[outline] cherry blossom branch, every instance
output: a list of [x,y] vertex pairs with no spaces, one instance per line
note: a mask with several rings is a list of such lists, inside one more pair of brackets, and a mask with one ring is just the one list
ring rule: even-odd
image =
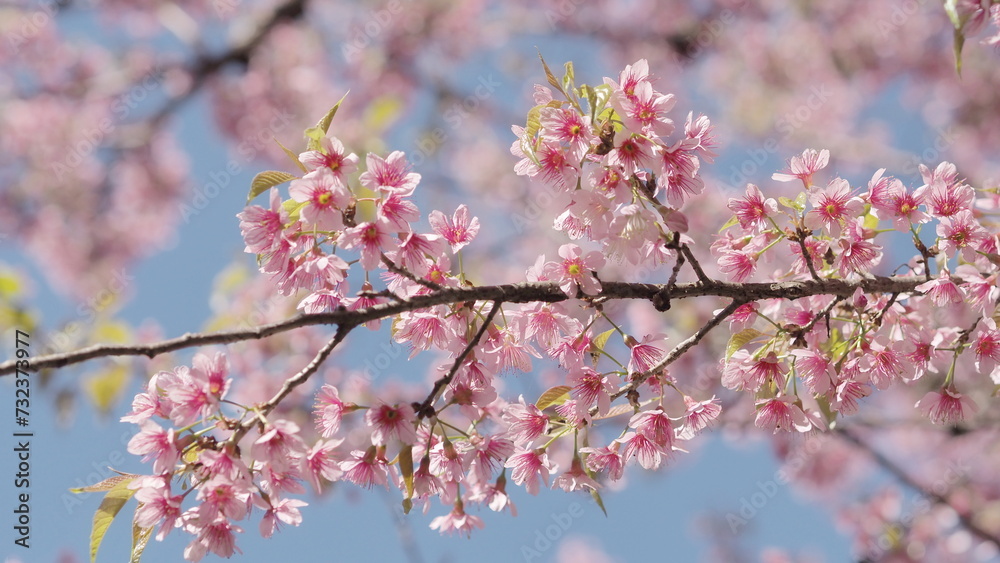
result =
[[447,374],[436,381],[430,393],[423,403],[413,405],[418,418],[423,418],[435,415],[433,405],[440,393],[453,379],[457,371],[491,325],[494,318],[500,310],[502,302],[494,301],[493,306],[475,335],[455,360],[451,368]]
[[190,87],[183,92],[169,99],[148,121],[154,127],[175,111],[201,89],[211,77],[230,64],[239,63],[246,65],[256,50],[279,23],[300,18],[305,11],[308,0],[290,0],[278,6],[274,10],[245,42],[232,46],[224,52],[214,55],[201,54],[187,70],[191,77]]
[[346,323],[339,325],[336,334],[327,343],[299,373],[285,381],[281,389],[272,398],[262,405],[262,412],[266,415],[272,410],[296,387],[304,382],[315,373],[332,352],[347,336],[357,325]]
[[796,239],[799,245],[804,260],[811,275],[814,280],[819,280],[821,279],[815,268],[810,254],[805,243],[805,238],[809,234],[800,228],[796,234]]
[[425,287],[432,290],[437,290],[442,289],[440,285],[434,282],[418,277],[406,269],[397,265],[387,256],[383,253],[380,254],[381,261],[389,271]]
[[968,514],[962,512],[953,505],[947,496],[937,493],[921,484],[893,461],[851,432],[844,428],[838,428],[835,432],[845,440],[866,453],[880,466],[889,472],[902,483],[918,492],[924,497],[950,509],[956,514],[959,521],[968,531],[982,540],[1000,547],[1000,538],[976,524]]
[[[314,374],[333,351],[357,325],[349,323],[339,325],[336,333],[301,371],[284,382],[281,389],[269,400],[259,406],[260,415],[265,417],[286,397],[297,387],[306,381]],[[239,442],[248,431],[261,421],[261,417],[252,417],[241,424],[230,439],[233,444]]]
[[[142,356],[153,358],[162,354],[190,347],[232,343],[264,338],[301,327],[328,324],[358,324],[436,305],[473,301],[493,301],[518,303],[539,302],[559,302],[571,299],[553,282],[525,282],[490,286],[443,288],[432,293],[352,311],[342,308],[332,312],[317,314],[301,314],[291,318],[257,327],[211,333],[189,333],[176,338],[149,344],[119,345],[96,345],[69,352],[37,356],[31,359],[32,370],[59,368],[97,358],[117,356]],[[639,299],[651,301],[662,291],[668,299],[678,299],[711,296],[735,299],[744,303],[758,300],[778,298],[794,300],[815,295],[851,296],[858,288],[868,294],[891,293],[910,293],[924,281],[923,276],[867,277],[853,281],[834,279],[752,283],[734,283],[714,280],[674,285],[602,281],[602,291],[594,298],[613,299]],[[16,360],[0,363],[0,375],[15,373]]]
[[680,250],[687,259],[700,282],[704,284],[710,284],[714,281],[710,279],[703,270],[687,244],[680,244]]
[[624,395],[632,396],[640,385],[651,376],[659,372],[682,356],[688,350],[694,346],[713,329],[746,302],[735,299],[711,319],[694,334],[673,348],[664,358],[661,362],[648,371],[634,375],[629,383],[618,391],[611,395],[611,401],[615,400]]

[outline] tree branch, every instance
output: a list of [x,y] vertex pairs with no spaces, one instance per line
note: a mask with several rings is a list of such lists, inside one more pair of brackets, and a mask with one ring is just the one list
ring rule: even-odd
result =
[[968,514],[956,508],[944,494],[940,494],[921,484],[893,461],[851,432],[844,428],[839,428],[834,431],[845,440],[866,453],[880,466],[889,472],[902,483],[918,492],[926,498],[936,503],[949,508],[955,513],[962,526],[971,533],[982,540],[991,543],[1000,548],[1000,538],[976,524]]
[[493,306],[475,335],[455,360],[451,368],[447,374],[436,381],[430,393],[423,403],[414,405],[418,419],[433,416],[434,412],[433,405],[443,388],[451,382],[461,365],[471,352],[476,345],[481,341],[482,337],[488,329],[496,315],[500,310],[502,302],[498,301],[494,301]]
[[689,349],[695,345],[714,328],[746,302],[735,299],[703,326],[694,334],[673,348],[664,358],[661,362],[646,372],[635,374],[629,383],[610,397],[612,401],[626,394],[634,393],[641,384],[654,374],[658,373],[678,359]]
[[[208,333],[189,333],[179,337],[151,344],[121,345],[96,345],[69,352],[35,357],[30,360],[30,370],[58,368],[97,358],[115,356],[145,356],[150,358],[180,349],[217,344],[226,344],[255,339],[260,339],[306,326],[338,324],[358,324],[436,305],[473,301],[495,301],[519,303],[538,302],[559,302],[571,299],[553,282],[524,282],[491,286],[444,288],[431,293],[353,311],[341,308],[329,313],[298,315],[292,318],[252,328]],[[774,283],[734,283],[718,281],[687,283],[674,285],[602,281],[602,291],[596,297],[607,299],[641,299],[650,301],[662,291],[670,300],[708,296],[731,298],[744,303],[764,299],[780,298],[793,300],[814,295],[831,295],[849,297],[860,287],[865,293],[909,293],[925,279],[915,276],[865,278],[853,282],[841,279],[811,280]],[[0,364],[0,375],[15,373],[16,361],[12,360]]]

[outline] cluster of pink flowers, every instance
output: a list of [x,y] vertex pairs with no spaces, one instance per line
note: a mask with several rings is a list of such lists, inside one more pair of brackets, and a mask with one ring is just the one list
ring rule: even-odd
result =
[[[194,536],[184,553],[186,560],[197,561],[210,551],[227,558],[237,551],[235,533],[242,532],[238,522],[248,517],[255,507],[264,511],[258,528],[264,537],[270,537],[280,524],[298,525],[302,518],[299,508],[307,504],[289,495],[305,493],[299,480],[329,469],[313,460],[322,455],[307,450],[294,423],[285,420],[261,421],[250,436],[251,444],[245,456],[239,442],[241,417],[229,418],[223,410],[225,399],[232,381],[226,356],[218,352],[213,356],[196,354],[191,367],[182,366],[155,374],[150,380],[146,391],[135,396],[131,412],[121,420],[139,425],[141,431],[128,442],[128,451],[152,463],[153,474],[134,478],[129,485],[140,504],[135,517],[136,524],[143,528],[157,527],[156,539],[161,540],[176,527]],[[193,505],[185,509],[182,505],[191,498]],[[240,407],[246,413],[253,413],[249,407]],[[323,451],[320,443],[315,451]]]
[[[835,301],[833,296],[812,296],[805,308],[777,301],[758,306],[740,328],[748,333],[748,344],[725,361],[723,383],[727,388],[751,391],[757,398],[757,426],[778,430],[825,428],[836,414],[854,414],[858,400],[898,382],[913,382],[951,360],[942,384],[916,404],[921,412],[937,423],[957,423],[977,411],[976,403],[959,392],[955,376],[957,361],[969,362],[970,351],[976,355],[974,372],[1000,383],[1000,371],[995,368],[997,330],[992,318],[1000,292],[996,285],[997,232],[989,230],[984,210],[990,208],[991,194],[977,192],[959,178],[954,164],[942,163],[933,170],[921,166],[924,185],[912,190],[879,169],[864,188],[853,189],[843,178],[834,178],[824,186],[814,184],[814,176],[829,163],[829,151],[807,150],[792,159],[787,170],[772,175],[777,182],[800,181],[804,190],[797,200],[766,198],[756,185],[748,184],[744,196],[728,200],[734,215],[730,228],[711,245],[721,271],[736,283],[752,280],[759,265],[783,251],[796,259],[786,268],[772,271],[775,280],[870,279],[883,257],[883,248],[874,239],[885,230],[908,233],[919,253],[910,264],[911,274],[925,279],[912,294],[893,296],[868,296],[859,289],[850,300]],[[922,229],[936,220],[934,243],[922,242]],[[771,327],[763,332],[751,328],[758,317]],[[878,230],[883,222],[891,222],[892,229]]]
[[[605,77],[604,83],[585,92],[574,89],[570,73],[558,93],[565,99],[557,99],[550,88],[536,84],[534,100],[537,105],[530,112],[527,127],[513,126],[517,138],[510,150],[520,160],[515,167],[517,174],[531,177],[540,187],[551,191],[563,210],[554,223],[554,229],[565,232],[573,240],[586,238],[598,242],[604,255],[634,265],[657,266],[674,256],[675,234],[687,231],[687,220],[679,210],[687,199],[702,192],[705,184],[700,175],[701,159],[712,162],[715,144],[712,127],[707,117],[688,114],[682,135],[670,141],[675,125],[669,114],[675,103],[675,96],[656,91],[646,60],[642,59],[624,68],[617,81]],[[563,274],[559,279],[572,285],[568,271],[574,258],[561,253]],[[585,293],[591,293],[600,286],[582,287]]]
[[[719,398],[698,396],[665,369],[670,358],[664,334],[645,334],[640,340],[617,325],[594,299],[604,289],[600,275],[608,257],[641,267],[680,262],[688,244],[683,204],[703,189],[699,162],[714,157],[710,122],[689,114],[682,137],[671,143],[673,95],[657,92],[643,59],[599,87],[575,88],[571,68],[562,82],[550,81],[565,100],[556,100],[550,87],[537,86],[527,128],[515,127],[516,171],[552,192],[563,210],[553,226],[573,240],[590,239],[593,251],[571,242],[559,246],[556,261],[541,255],[525,274],[526,281],[556,284],[569,299],[561,302],[498,303],[470,301],[407,311],[393,317],[392,338],[415,353],[431,351],[446,359],[438,366],[443,375],[430,396],[391,401],[354,394],[327,382],[320,388],[313,406],[315,428],[304,428],[273,413],[274,404],[236,406],[236,414],[226,415],[227,369],[224,357],[195,356],[194,366],[156,374],[124,420],[141,425],[128,450],[153,463],[153,475],[136,480],[141,526],[159,526],[158,539],[176,527],[196,535],[185,556],[196,561],[208,550],[227,556],[234,551],[237,526],[256,506],[264,510],[259,531],[267,537],[281,524],[299,524],[304,480],[318,491],[329,481],[397,488],[406,509],[441,502],[450,511],[430,522],[434,530],[468,535],[485,523],[466,509],[476,504],[517,513],[506,489],[507,477],[533,495],[545,487],[597,493],[605,482],[620,480],[628,463],[656,471],[721,414]],[[925,184],[912,191],[880,169],[862,191],[839,177],[817,187],[813,178],[829,164],[829,151],[806,150],[772,179],[803,184],[799,198],[772,200],[753,184],[728,204],[735,216],[711,246],[719,271],[736,283],[754,279],[760,263],[771,260],[778,280],[868,279],[883,259],[879,222],[911,236],[920,253],[909,266],[923,282],[908,294],[815,295],[801,302],[774,299],[742,304],[727,320],[739,337],[722,364],[721,385],[754,397],[756,426],[775,431],[803,432],[827,428],[837,416],[854,414],[861,399],[898,382],[912,382],[951,363],[943,382],[919,401],[919,410],[938,423],[956,423],[975,411],[975,403],[958,391],[956,376],[974,356],[975,371],[1000,383],[1000,332],[995,323],[997,240],[975,204],[985,204],[948,163],[922,171]],[[297,158],[305,173],[291,181],[288,200],[271,188],[269,207],[249,206],[238,216],[247,248],[283,295],[305,294],[298,307],[307,313],[363,309],[380,303],[473,284],[450,260],[476,237],[480,223],[463,204],[450,216],[435,210],[427,216],[431,233],[415,227],[422,217],[412,197],[420,181],[401,152],[366,156],[365,165],[336,138],[326,134]],[[499,397],[496,378],[506,372],[531,372],[537,359],[560,366],[561,381],[533,402]],[[934,244],[921,243],[921,228],[937,220]],[[348,289],[356,265],[365,278],[359,292]],[[183,494],[173,495],[177,478],[190,485]],[[778,249],[787,249],[787,264],[772,259]],[[940,314],[951,315],[947,323],[930,323]],[[197,506],[181,508],[189,495]],[[616,333],[623,345],[608,343]]]
[[[316,149],[299,154],[298,160],[307,171],[301,178],[293,179],[289,188],[290,199],[282,201],[276,188],[270,191],[270,207],[250,206],[238,215],[247,251],[258,255],[262,271],[270,276],[282,294],[291,295],[303,289],[309,292],[298,307],[308,313],[331,311],[343,306],[353,311],[380,302],[380,298],[356,296],[350,292],[347,277],[352,263],[359,263],[366,273],[385,268],[390,288],[398,295],[411,295],[426,288],[417,281],[422,279],[433,284],[458,284],[451,272],[449,253],[457,253],[474,239],[479,229],[478,218],[470,217],[466,207],[461,205],[450,219],[440,211],[433,211],[429,218],[433,233],[418,233],[410,224],[421,216],[411,197],[420,180],[420,175],[410,171],[404,154],[397,150],[384,158],[371,153],[366,156],[366,171],[360,174],[354,186],[351,174],[357,170],[359,158],[355,153],[348,153],[338,138],[327,136],[318,141]],[[370,214],[357,206],[363,202],[374,208]],[[374,195],[357,197],[362,190]]]

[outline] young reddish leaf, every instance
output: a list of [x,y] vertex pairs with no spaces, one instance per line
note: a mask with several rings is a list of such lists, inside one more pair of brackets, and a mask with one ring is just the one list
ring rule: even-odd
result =
[[140,475],[132,474],[122,473],[118,475],[110,477],[91,486],[76,488],[70,488],[69,491],[75,493],[84,493],[108,491],[114,488],[122,482],[129,482]]
[[541,54],[539,53],[539,58],[542,64],[548,83],[554,88],[565,96],[566,94],[563,90],[562,86],[559,81],[554,75],[551,71]]
[[111,523],[129,499],[134,495],[136,491],[128,488],[128,484],[132,481],[132,477],[128,479],[120,481],[106,494],[94,516],[92,530],[90,538],[90,562],[95,563],[98,549]]
[[285,172],[277,171],[265,171],[257,174],[251,182],[251,188],[248,195],[247,204],[259,195],[273,187],[290,181],[298,177]]
[[570,398],[569,393],[572,388],[568,386],[562,385],[550,388],[542,394],[536,402],[536,405],[539,410],[543,410],[549,406],[562,404],[563,403]]
[[630,414],[634,413],[634,408],[629,403],[623,403],[612,406],[610,410],[605,414],[594,417],[594,420],[599,420],[612,418],[626,414]]

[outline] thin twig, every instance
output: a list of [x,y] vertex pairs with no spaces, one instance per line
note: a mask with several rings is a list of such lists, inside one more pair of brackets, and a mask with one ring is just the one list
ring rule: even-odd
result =
[[817,281],[821,279],[816,270],[814,265],[813,265],[811,256],[805,244],[805,237],[808,236],[803,230],[799,230],[796,237],[802,253],[803,258],[813,279]]
[[[281,401],[297,387],[309,379],[319,368],[332,352],[347,336],[356,324],[340,324],[336,333],[317,353],[309,363],[299,372],[286,380],[279,391],[269,400],[258,407],[261,415],[266,417]],[[231,439],[235,444],[258,422],[259,418],[255,417],[243,423]]]
[[673,348],[656,366],[645,372],[634,375],[629,383],[610,396],[612,401],[622,396],[635,391],[643,382],[653,375],[660,372],[669,365],[678,359],[688,350],[694,346],[713,329],[746,302],[739,300],[734,300],[691,336]]
[[414,406],[418,419],[435,415],[433,404],[437,399],[442,390],[452,381],[457,371],[491,325],[493,320],[501,307],[502,301],[494,301],[493,306],[475,335],[468,343],[461,353],[456,357],[451,368],[447,374],[435,381],[433,388],[423,403]]
[[714,282],[705,273],[691,251],[687,244],[683,244],[679,246],[681,251],[687,259],[702,284],[710,284]]
[[390,272],[394,273],[432,290],[440,290],[442,286],[434,282],[424,279],[418,277],[404,268],[395,264],[383,253],[381,253],[381,260],[382,262]]

